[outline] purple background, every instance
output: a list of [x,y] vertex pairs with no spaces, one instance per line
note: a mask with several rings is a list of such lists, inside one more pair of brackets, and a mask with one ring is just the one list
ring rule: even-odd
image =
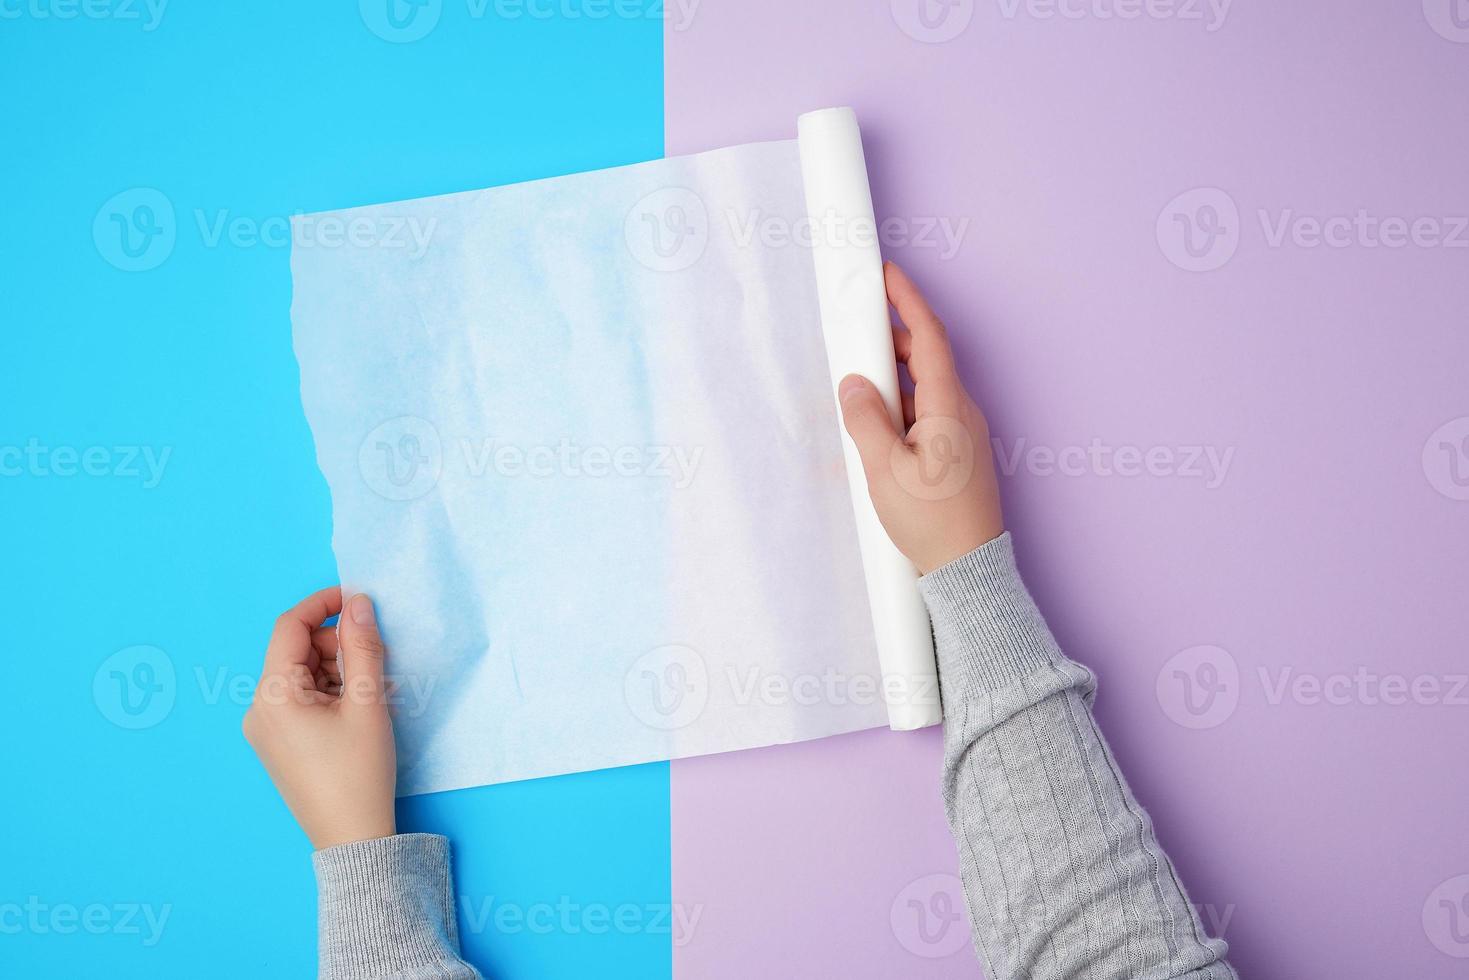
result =
[[[671,15],[666,32],[667,153],[793,135],[798,112],[849,103],[863,124],[878,216],[970,220],[957,255],[916,243],[885,249],[909,269],[950,324],[965,377],[1004,445],[1234,448],[1222,486],[1183,476],[1062,475],[1022,469],[1004,480],[1006,514],[1029,582],[1067,652],[1100,674],[1099,720],[1212,931],[1222,928],[1240,972],[1252,977],[1459,977],[1469,965],[1438,897],[1459,898],[1469,885],[1466,823],[1469,705],[1442,703],[1469,666],[1465,595],[1469,502],[1457,499],[1449,452],[1424,445],[1441,425],[1469,415],[1469,248],[1417,247],[1271,245],[1257,213],[1447,219],[1469,214],[1469,46],[1439,35],[1418,3],[1236,3],[1216,31],[1200,20],[1008,17],[998,0],[951,8],[968,26],[947,43],[921,43],[900,29],[919,0],[760,0],[702,3],[688,28]],[[674,950],[677,976],[979,977],[969,945],[916,940],[902,917],[913,881],[957,867],[938,798],[938,736],[871,732],[814,743],[672,763],[674,901],[704,906],[693,942]],[[1184,271],[1158,217],[1179,193],[1216,187],[1239,209],[1237,252],[1213,272]],[[1368,703],[1379,686],[1336,688],[1338,703],[1274,692],[1284,670],[1326,681],[1359,670],[1437,681],[1441,691],[1407,704]],[[1192,729],[1174,667],[1195,669],[1202,656],[1229,687]]]

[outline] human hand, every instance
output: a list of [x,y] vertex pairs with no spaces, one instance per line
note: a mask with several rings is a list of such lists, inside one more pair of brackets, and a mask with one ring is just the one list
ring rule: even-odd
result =
[[[396,758],[383,674],[385,652],[370,599],[362,593],[352,597],[344,613],[340,588],[332,587],[310,596],[277,619],[253,701],[244,718],[243,731],[293,815],[316,848],[393,835]],[[342,612],[337,628],[322,625],[325,619]]]
[[903,323],[892,328],[896,360],[905,366],[914,384],[914,395],[903,394],[904,435],[897,430],[874,384],[857,374],[843,378],[838,390],[845,427],[859,450],[875,511],[895,545],[925,574],[999,536],[1004,530],[987,422],[958,377],[946,331],[913,282],[894,263],[883,265],[888,299]]

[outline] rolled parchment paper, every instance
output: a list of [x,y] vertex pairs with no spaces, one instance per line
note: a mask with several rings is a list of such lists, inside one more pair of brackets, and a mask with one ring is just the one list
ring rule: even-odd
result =
[[[856,372],[876,385],[896,426],[902,430],[901,403],[878,236],[858,124],[853,110],[842,106],[805,113],[798,118],[798,142],[822,327],[834,398],[841,378]],[[873,508],[858,450],[843,428],[841,438],[890,726],[894,730],[915,730],[941,722],[936,665],[929,619],[917,586],[917,570],[893,545]]]

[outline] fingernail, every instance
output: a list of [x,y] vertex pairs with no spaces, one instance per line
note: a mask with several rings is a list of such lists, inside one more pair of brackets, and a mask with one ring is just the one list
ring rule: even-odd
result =
[[840,381],[838,392],[839,400],[844,401],[853,394],[864,389],[866,382],[860,375],[848,375]]
[[375,619],[373,605],[370,599],[364,594],[359,593],[352,598],[350,604],[350,612],[352,620],[359,626],[375,626]]

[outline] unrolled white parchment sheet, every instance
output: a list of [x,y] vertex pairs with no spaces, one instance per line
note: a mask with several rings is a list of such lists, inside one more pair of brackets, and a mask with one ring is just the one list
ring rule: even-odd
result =
[[307,216],[292,255],[294,335],[305,407],[334,503],[334,545],[344,590],[372,595],[388,642],[402,795],[783,743],[879,726],[912,729],[940,721],[931,638],[912,566],[893,548],[873,513],[857,458],[840,426],[833,389],[852,370],[876,381],[896,413],[897,389],[875,224],[856,120],[847,108],[803,115],[797,138],[485,190]]

